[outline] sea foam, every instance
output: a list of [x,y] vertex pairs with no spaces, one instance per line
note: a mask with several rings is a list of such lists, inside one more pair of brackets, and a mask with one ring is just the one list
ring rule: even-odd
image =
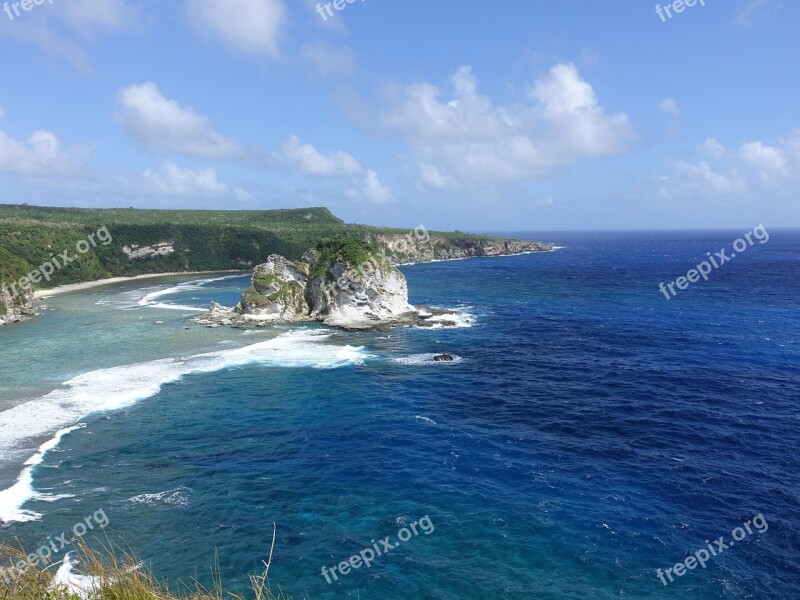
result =
[[25,442],[54,434],[26,464],[15,484],[0,493],[0,522],[22,522],[40,519],[40,514],[22,508],[29,500],[49,498],[34,491],[33,480],[35,467],[42,462],[46,453],[58,446],[63,436],[82,427],[76,424],[92,413],[119,410],[158,394],[164,385],[176,382],[186,375],[218,372],[226,369],[254,364],[277,367],[300,368],[336,368],[361,363],[369,357],[362,347],[342,346],[324,343],[332,334],[312,329],[301,329],[282,334],[273,339],[239,348],[196,355],[183,358],[170,358],[88,372],[64,383],[62,387],[41,398],[17,406],[0,414],[0,457],[6,456]]
[[209,283],[238,278],[242,275],[224,276],[223,277],[204,279],[181,283],[177,285],[151,292],[147,294],[139,300],[138,305],[142,307],[187,311],[202,312],[207,312],[207,308],[189,306],[185,305],[173,304],[161,301],[164,297],[188,291],[201,289]]
[[67,590],[82,600],[88,600],[97,594],[101,588],[101,580],[97,577],[82,575],[74,571],[74,567],[77,563],[72,560],[71,553],[67,553],[55,575],[51,587],[54,589],[59,588]]

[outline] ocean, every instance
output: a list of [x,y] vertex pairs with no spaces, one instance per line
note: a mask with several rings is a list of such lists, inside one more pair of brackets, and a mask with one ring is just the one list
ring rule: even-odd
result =
[[[769,242],[757,242],[668,300],[659,289],[746,233],[742,231],[517,233],[559,246],[555,252],[405,266],[412,303],[463,310],[458,327],[349,333],[316,325],[282,325],[251,331],[203,328],[188,320],[215,301],[233,305],[249,278],[199,276],[130,282],[53,297],[38,319],[0,331],[0,540],[18,540],[31,551],[79,532],[87,542],[120,541],[177,589],[194,578],[208,586],[216,558],[225,586],[239,591],[271,555],[270,582],[295,599],[471,600],[476,599],[800,599],[800,231],[769,230]],[[81,571],[72,552],[64,570],[74,575]],[[433,362],[441,352],[453,355],[453,362]],[[53,553],[62,561],[71,545]]]

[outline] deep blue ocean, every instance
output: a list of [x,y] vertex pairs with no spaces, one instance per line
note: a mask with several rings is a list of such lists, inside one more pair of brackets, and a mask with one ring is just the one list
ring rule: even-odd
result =
[[[20,517],[0,526],[0,539],[18,538],[32,549],[102,508],[109,520],[101,536],[122,541],[176,587],[194,577],[208,585],[216,551],[225,585],[238,590],[268,559],[275,525],[276,537],[269,581],[296,599],[470,600],[495,599],[799,599],[800,585],[800,231],[777,230],[669,301],[658,289],[746,232],[517,233],[561,246],[550,253],[405,266],[412,303],[462,309],[467,315],[458,328],[349,333],[312,326],[281,326],[253,332],[205,329],[188,318],[213,300],[233,304],[249,281],[243,277],[179,285],[184,280],[127,284],[54,297],[44,315],[33,322],[0,330],[1,392],[10,411],[0,414],[0,489],[17,489],[0,497],[0,513]],[[426,517],[430,525],[390,552],[328,584],[322,572]],[[723,536],[728,548],[665,586],[657,575]],[[80,422],[84,427],[70,432],[30,470],[30,486],[18,480],[24,462],[56,431]],[[733,530],[760,515],[761,526],[731,545]],[[42,424],[39,437],[26,441],[20,432]],[[433,363],[437,352],[455,355],[453,363]]]

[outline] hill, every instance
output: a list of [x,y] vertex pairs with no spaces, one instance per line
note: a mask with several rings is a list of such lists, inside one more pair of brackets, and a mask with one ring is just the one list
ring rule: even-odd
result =
[[[390,244],[405,237],[415,238],[406,229],[347,224],[325,208],[315,208],[245,211],[53,208],[23,205],[0,205],[0,322],[18,319],[14,306],[31,308],[31,290],[11,286],[27,275],[34,274],[31,288],[38,289],[115,277],[175,272],[249,270],[276,253],[294,260],[324,239],[345,236]],[[495,248],[502,239],[457,232],[424,232],[433,245],[432,259],[486,254],[486,248]],[[415,256],[406,254],[409,263]]]

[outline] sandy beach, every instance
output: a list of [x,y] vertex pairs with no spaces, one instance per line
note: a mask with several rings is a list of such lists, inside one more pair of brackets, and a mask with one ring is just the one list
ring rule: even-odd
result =
[[60,294],[90,289],[107,285],[125,282],[179,276],[210,275],[218,274],[222,275],[227,274],[249,274],[251,271],[231,270],[226,271],[205,271],[183,272],[175,272],[156,274],[147,274],[138,276],[124,277],[117,277],[81,283],[63,285],[51,289],[35,291],[35,297],[38,300],[48,298]]

